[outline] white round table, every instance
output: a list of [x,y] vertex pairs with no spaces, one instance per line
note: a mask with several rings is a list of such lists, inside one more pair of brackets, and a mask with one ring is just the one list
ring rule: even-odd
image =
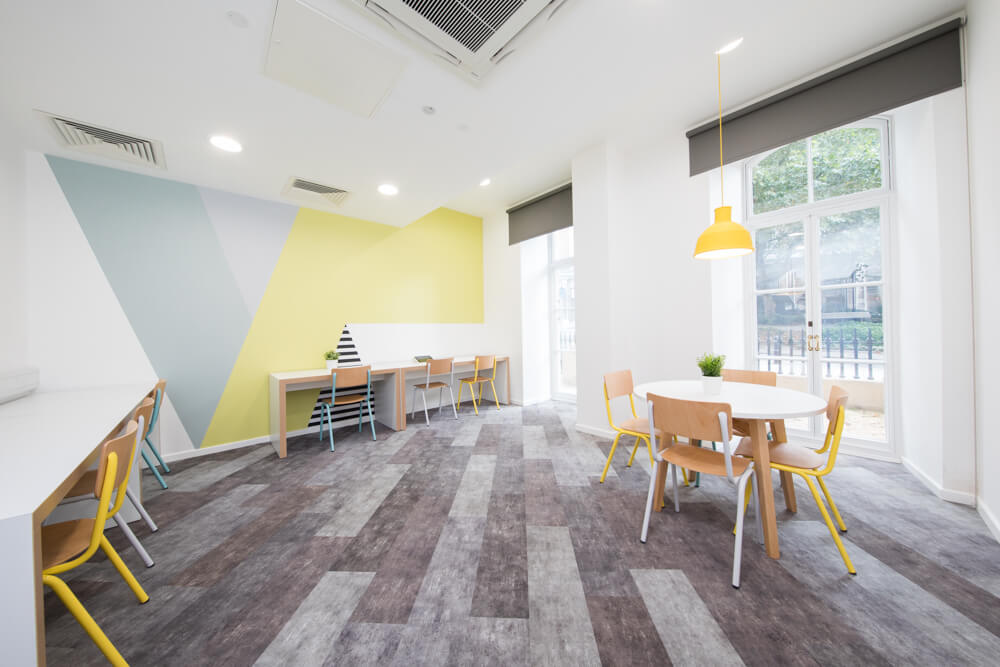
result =
[[[784,419],[806,417],[822,413],[826,408],[826,402],[815,395],[790,389],[745,383],[723,381],[720,394],[705,394],[701,380],[674,380],[643,383],[634,387],[633,394],[644,401],[648,393],[675,399],[730,404],[733,418],[745,420],[751,435],[757,489],[762,518],[765,548],[769,556],[776,559],[780,557],[770,462],[769,445],[786,441]],[[793,512],[795,506],[794,489],[790,474],[782,473],[786,504]],[[772,422],[774,441],[769,443],[766,433],[766,422]]]

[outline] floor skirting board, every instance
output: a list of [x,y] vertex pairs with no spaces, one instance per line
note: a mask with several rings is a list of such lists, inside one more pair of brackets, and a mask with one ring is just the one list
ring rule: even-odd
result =
[[[977,503],[975,495],[970,493],[945,488],[921,470],[911,461],[904,457],[900,461],[907,470],[938,497],[946,501],[975,507]],[[996,532],[991,526],[991,530],[996,534]]]

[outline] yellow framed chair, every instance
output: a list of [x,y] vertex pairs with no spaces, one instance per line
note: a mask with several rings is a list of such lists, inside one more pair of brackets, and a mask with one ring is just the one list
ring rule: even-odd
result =
[[[783,472],[801,476],[809,488],[849,573],[855,575],[856,571],[839,535],[837,527],[843,532],[848,531],[823,478],[833,471],[840,444],[844,426],[847,393],[838,386],[832,386],[830,392],[826,412],[828,427],[823,446],[817,450],[793,443],[780,443],[770,447],[771,468]],[[752,458],[752,447],[749,438],[743,438],[736,452],[741,457]],[[819,485],[837,522],[836,528],[813,481]]]
[[[461,378],[459,394],[456,404],[456,413],[460,406],[463,387],[469,385],[472,396],[475,413],[478,416],[478,406],[475,394],[475,388],[478,384],[480,393],[478,403],[482,402],[484,384],[490,383],[497,409],[500,410],[498,395],[495,388],[495,383],[497,367],[497,361],[495,355],[476,355],[475,360],[474,376],[467,378]],[[491,375],[479,374],[489,368],[493,368]]]
[[97,511],[94,519],[80,519],[41,526],[42,561],[42,583],[52,589],[106,657],[114,665],[124,666],[128,664],[80,602],[66,583],[57,575],[75,568],[88,561],[100,547],[140,602],[144,603],[150,599],[103,533],[106,520],[120,508],[128,481],[134,452],[139,447],[144,425],[130,420],[124,433],[103,443],[93,490],[98,499]]
[[[652,445],[649,438],[649,424],[647,419],[638,417],[635,407],[633,393],[634,384],[630,369],[604,374],[604,396],[609,424],[616,433],[608,458],[601,475],[600,482],[604,483],[620,438],[624,435],[637,438],[636,439],[626,467],[631,467],[640,442],[645,442],[649,455],[651,466],[655,465]],[[624,420],[616,426],[612,413],[611,401],[622,396],[628,396],[632,417]]]
[[[640,541],[646,543],[652,511],[661,511],[668,468],[672,468],[673,497],[675,512],[680,512],[677,469],[681,468],[695,472],[725,477],[737,489],[736,498],[737,513],[732,576],[732,586],[738,589],[740,584],[743,529],[746,506],[744,499],[749,491],[753,502],[758,536],[762,536],[761,517],[757,507],[756,494],[752,493],[754,461],[734,455],[735,445],[732,441],[732,412],[730,404],[679,400],[648,393],[647,398],[651,439],[655,456],[655,473],[651,475]],[[680,437],[694,440],[722,442],[722,452],[675,441]],[[657,437],[663,438],[657,447]]]

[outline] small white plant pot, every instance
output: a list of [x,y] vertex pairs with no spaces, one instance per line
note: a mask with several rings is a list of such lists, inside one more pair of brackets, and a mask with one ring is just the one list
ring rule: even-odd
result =
[[338,368],[338,360],[326,360],[326,367],[328,370],[332,370]]
[[703,392],[707,395],[717,395],[721,394],[723,378],[721,377],[712,377],[702,376]]

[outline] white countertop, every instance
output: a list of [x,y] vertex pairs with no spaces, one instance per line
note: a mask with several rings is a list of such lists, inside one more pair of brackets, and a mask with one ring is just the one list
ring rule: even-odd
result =
[[[370,362],[373,372],[384,371],[394,371],[400,369],[410,370],[423,368],[424,364],[413,359],[405,360],[374,362]],[[325,368],[273,372],[269,375],[276,380],[295,380],[325,375],[329,375],[331,371]],[[454,364],[472,364],[475,360],[475,355],[461,355],[454,357]],[[505,359],[507,355],[497,355],[498,360]],[[369,362],[364,362],[360,365],[368,365]],[[343,368],[350,368],[350,365]]]
[[65,391],[38,392],[0,406],[0,519],[31,513],[81,464],[119,422],[131,412],[152,389],[151,385],[125,385]]
[[702,380],[673,380],[643,383],[634,387],[633,393],[637,398],[645,399],[647,392],[676,399],[730,404],[733,418],[754,419],[786,419],[810,416],[822,413],[826,408],[826,401],[812,394],[783,388],[745,383],[722,381],[721,394],[704,394]]

